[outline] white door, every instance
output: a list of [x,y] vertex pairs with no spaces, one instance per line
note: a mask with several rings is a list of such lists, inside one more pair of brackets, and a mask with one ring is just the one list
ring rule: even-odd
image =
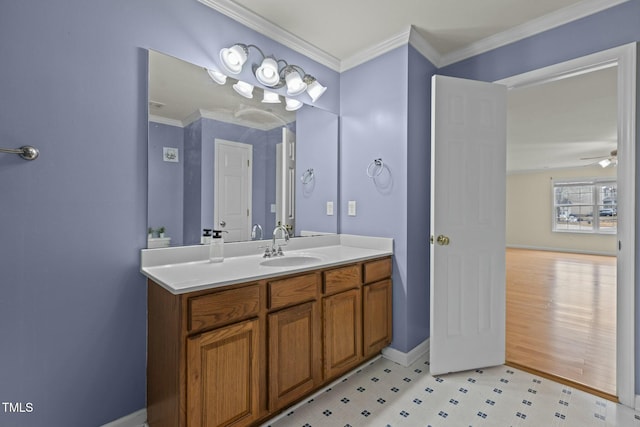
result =
[[276,226],[278,222],[285,226],[293,236],[295,225],[295,155],[296,135],[286,127],[282,127],[282,144],[278,144],[277,151],[277,172],[276,183],[277,187],[276,204]]
[[215,174],[214,197],[214,228],[226,231],[223,236],[225,241],[240,241],[249,240],[251,223],[252,167],[252,145],[216,139],[215,144]]
[[441,76],[434,76],[432,80],[431,215],[432,246],[430,264],[430,329],[430,370],[433,375],[502,364],[505,360],[505,225],[506,145],[506,86]]

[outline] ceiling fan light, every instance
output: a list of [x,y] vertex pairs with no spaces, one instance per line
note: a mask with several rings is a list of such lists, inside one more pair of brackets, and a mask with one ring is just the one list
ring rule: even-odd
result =
[[597,163],[603,168],[605,168],[609,166],[612,162],[611,160],[607,158],[600,161]]
[[246,46],[241,44],[236,44],[228,48],[221,49],[220,54],[220,59],[224,67],[229,73],[234,74],[239,74],[248,57],[248,50]]
[[226,83],[227,76],[219,71],[212,69],[207,69],[207,72],[211,79],[218,84],[223,85]]
[[253,92],[254,86],[248,83],[242,81],[238,81],[237,83],[233,85],[234,90],[239,94],[244,97],[249,99],[253,98]]
[[311,98],[313,102],[316,102],[322,95],[326,90],[327,88],[323,86],[314,78],[313,79],[307,86],[307,90],[306,88],[307,93]]
[[277,62],[274,58],[267,57],[263,60],[261,64],[255,71],[255,76],[258,81],[265,86],[272,87],[276,85],[280,82],[280,79]]
[[287,87],[287,94],[290,96],[294,96],[298,95],[302,93],[307,89],[307,85],[302,79],[302,78],[298,72],[290,68],[285,75],[285,79]]
[[289,98],[285,98],[286,104],[285,110],[290,111],[295,111],[299,109],[303,106],[302,102],[296,99]]
[[271,103],[269,104],[281,103],[279,95],[277,93],[265,90],[264,89],[262,103]]

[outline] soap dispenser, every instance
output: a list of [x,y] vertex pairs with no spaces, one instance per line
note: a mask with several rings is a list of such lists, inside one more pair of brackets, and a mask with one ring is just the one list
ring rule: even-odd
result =
[[224,259],[224,243],[221,230],[212,230],[212,234],[209,249],[209,256],[210,262],[222,262]]
[[212,235],[212,230],[210,229],[203,229],[203,234],[201,238],[201,244],[204,245],[208,245],[211,243]]

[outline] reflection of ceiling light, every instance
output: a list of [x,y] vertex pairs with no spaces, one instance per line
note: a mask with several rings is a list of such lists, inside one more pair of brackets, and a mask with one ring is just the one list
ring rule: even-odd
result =
[[273,104],[277,103],[281,103],[279,95],[277,93],[265,90],[264,89],[262,103],[269,103]]
[[285,110],[290,111],[295,111],[299,109],[303,106],[302,102],[296,99],[289,98],[285,98],[286,104]]
[[239,94],[244,97],[249,99],[253,98],[253,93],[254,86],[248,83],[242,81],[238,81],[237,83],[233,85],[234,90]]
[[603,168],[605,168],[611,164],[612,162],[611,160],[607,158],[600,161],[597,163]]
[[[253,73],[258,82],[267,87],[276,88],[287,87],[287,96],[296,96],[301,94],[306,91],[314,103],[320,98],[327,88],[323,86],[312,76],[307,74],[300,66],[288,63],[282,59],[278,59],[272,56],[266,56],[260,48],[255,45],[248,45],[240,43],[236,43],[230,47],[221,49],[219,55],[222,65],[226,71],[232,74],[239,74],[248,59],[251,47],[259,52],[262,58],[258,64],[254,63],[252,67]],[[279,68],[280,63],[284,64]]]
[[225,85],[227,78],[227,76],[219,71],[211,69],[207,69],[207,71],[212,80],[217,83],[221,85]]

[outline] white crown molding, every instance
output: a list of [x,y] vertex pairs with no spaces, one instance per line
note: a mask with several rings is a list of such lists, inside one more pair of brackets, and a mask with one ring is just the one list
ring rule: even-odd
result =
[[373,45],[358,53],[341,61],[340,72],[344,72],[392,50],[398,47],[406,45],[409,41],[410,37],[411,29],[409,28],[377,44]]
[[246,8],[230,0],[197,0],[200,2],[252,29],[264,35],[321,64],[322,64],[335,71],[340,71],[340,60],[308,42],[300,38],[258,15]]
[[513,28],[478,41],[471,44],[466,47],[442,56],[440,63],[437,67],[443,67],[474,56],[515,42],[585,17],[626,2],[629,0],[583,0],[583,1],[535,19]]
[[442,60],[442,56],[416,29],[412,26],[409,39],[409,44],[411,45],[434,65],[435,67],[440,68]]
[[333,56],[238,4],[231,0],[197,0],[202,3],[248,27],[337,72],[342,72],[355,67],[400,46],[409,43],[438,68],[478,55],[571,22],[623,3],[630,0],[585,0],[551,13],[518,26],[470,44],[464,48],[442,55],[427,42],[417,31],[408,29],[341,61]]

